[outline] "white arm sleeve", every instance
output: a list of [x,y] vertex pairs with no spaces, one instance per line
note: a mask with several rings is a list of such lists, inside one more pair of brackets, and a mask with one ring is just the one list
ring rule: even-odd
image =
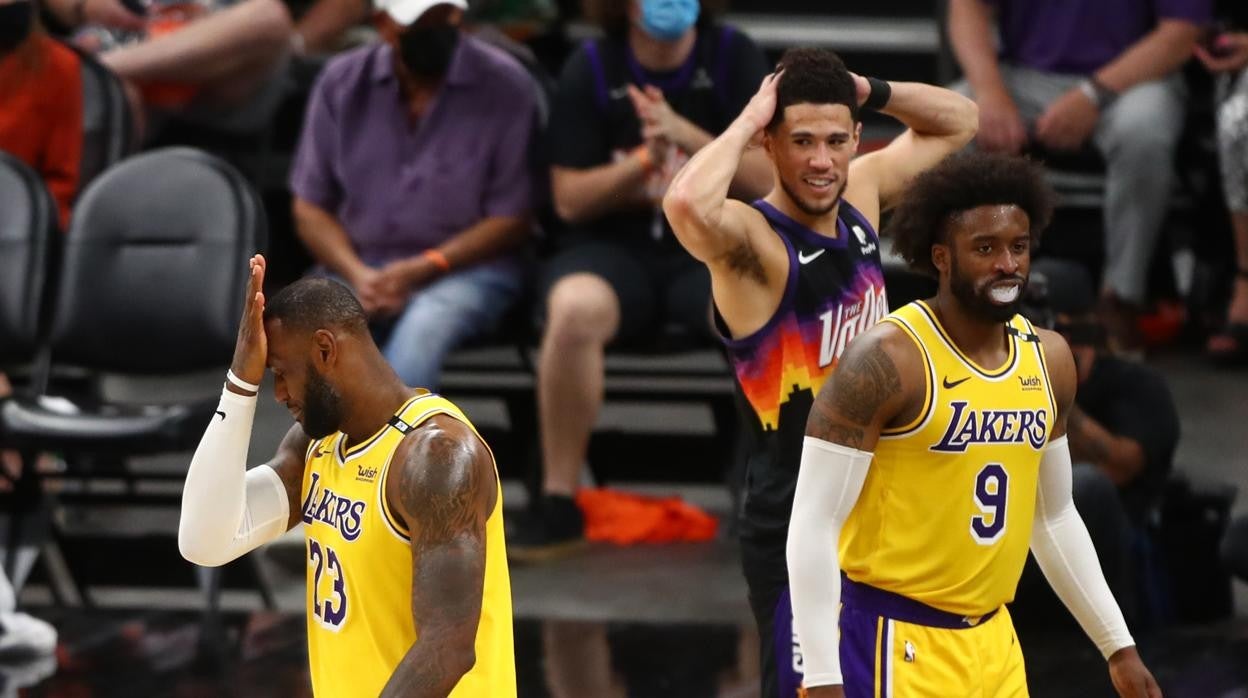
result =
[[805,686],[839,685],[843,683],[839,655],[840,570],[838,556],[838,544],[842,525],[854,507],[866,477],[872,454],[807,436],[804,441],[786,549],[794,627],[803,658]]
[[179,550],[186,560],[202,566],[222,565],[281,535],[287,528],[289,508],[285,489],[276,471],[265,464],[247,472],[246,462],[257,398],[253,396],[242,396],[224,389],[217,409],[191,461],[184,488],[178,536]]
[[1035,518],[1031,544],[1031,549],[1048,582],[1105,658],[1122,648],[1134,645],[1121,611],[1112,595],[1103,575],[1095,549],[1085,526],[1074,505],[1072,497],[1072,464],[1066,436],[1062,436],[1047,446],[1041,458]]

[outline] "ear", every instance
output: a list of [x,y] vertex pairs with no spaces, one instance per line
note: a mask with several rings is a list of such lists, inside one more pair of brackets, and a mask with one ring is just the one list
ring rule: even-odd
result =
[[312,348],[313,352],[312,361],[321,373],[325,373],[336,364],[338,351],[337,338],[333,333],[326,329],[317,329],[312,336]]
[[931,260],[933,265],[942,276],[947,275],[950,270],[950,250],[948,245],[943,243],[933,243],[931,247]]

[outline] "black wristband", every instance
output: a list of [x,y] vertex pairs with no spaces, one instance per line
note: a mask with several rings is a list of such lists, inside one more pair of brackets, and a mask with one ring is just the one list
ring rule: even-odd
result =
[[884,108],[888,103],[891,98],[891,85],[886,81],[871,77],[865,77],[870,87],[870,92],[862,107],[873,110],[879,110]]

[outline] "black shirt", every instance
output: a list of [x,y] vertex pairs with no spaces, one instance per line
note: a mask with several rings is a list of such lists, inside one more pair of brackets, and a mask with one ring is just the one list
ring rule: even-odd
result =
[[1100,356],[1095,360],[1089,378],[1078,386],[1076,402],[1081,409],[1115,435],[1132,439],[1139,443],[1145,454],[1145,468],[1131,481],[1119,488],[1126,512],[1133,522],[1140,522],[1161,493],[1170,470],[1180,434],[1180,424],[1176,408],[1168,386],[1161,375],[1147,366],[1109,356]]
[[[672,110],[714,136],[720,133],[738,116],[758,88],[768,69],[764,55],[748,36],[728,26],[707,25],[699,28],[696,43],[684,65],[670,72],[652,72],[642,67],[634,57],[625,35],[619,35],[586,42],[567,61],[560,76],[549,127],[552,165],[575,169],[586,169],[611,163],[642,143],[641,126],[625,87],[629,84],[638,86],[653,85],[661,89]],[[621,236],[649,238],[656,218],[653,210],[618,211],[574,228],[574,232],[617,239]],[[671,239],[670,227],[662,220],[664,238]]]
[[1216,5],[1216,16],[1229,24],[1232,29],[1240,31],[1248,31],[1248,3],[1244,0],[1220,0]]

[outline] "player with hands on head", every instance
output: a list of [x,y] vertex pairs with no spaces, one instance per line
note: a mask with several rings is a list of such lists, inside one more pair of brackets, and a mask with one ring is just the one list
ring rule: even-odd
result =
[[[741,526],[743,564],[761,640],[762,691],[765,698],[793,698],[801,682],[802,653],[792,635],[785,545],[807,414],[816,392],[834,370],[847,342],[882,318],[888,309],[877,233],[881,212],[897,204],[904,187],[916,175],[967,144],[977,131],[975,103],[947,89],[917,83],[888,82],[851,73],[833,51],[795,48],[783,56],[775,73],[768,75],[731,125],[693,158],[674,178],[663,207],[680,243],[709,270],[717,326],[750,409],[743,419],[754,428]],[[771,192],[753,204],[729,199],[729,191],[744,159],[761,152],[770,162],[773,179]],[[907,129],[885,147],[857,158],[863,109],[878,110],[900,121]]]
[[957,154],[916,178],[886,230],[912,269],[938,277],[937,296],[902,307],[853,341],[816,399],[807,426],[787,548],[796,631],[802,643],[809,697],[885,695],[1027,695],[1022,651],[1004,604],[1012,600],[1029,547],[1054,590],[1107,659],[1112,682],[1122,698],[1160,698],[1160,690],[1139,657],[1120,610],[1105,581],[1093,545],[1071,499],[1071,459],[1065,427],[1075,397],[1076,371],[1070,350],[1059,334],[1034,327],[1018,313],[1028,279],[1031,252],[1051,217],[1054,195],[1038,165],[1014,156],[980,152]]
[[[184,490],[179,531],[179,550],[188,561],[207,566],[220,566],[278,537],[301,521],[306,525],[308,565],[308,640],[313,690],[320,695],[503,697],[516,695],[509,580],[503,538],[501,491],[491,451],[458,407],[434,393],[405,386],[386,362],[370,336],[364,311],[349,288],[325,278],[304,279],[283,289],[268,303],[262,289],[266,261],[258,254],[250,260],[251,273],[236,348],[219,405],[191,461]],[[276,397],[296,418],[271,461],[248,470],[246,462],[259,385],[267,367],[274,373]]]

